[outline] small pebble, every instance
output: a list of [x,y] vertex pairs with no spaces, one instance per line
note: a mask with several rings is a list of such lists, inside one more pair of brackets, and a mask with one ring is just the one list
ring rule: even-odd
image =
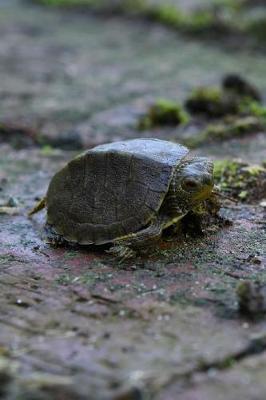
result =
[[18,200],[14,197],[11,196],[8,200],[6,204],[7,207],[18,207],[19,205],[19,204]]
[[20,211],[20,209],[16,207],[12,207],[0,206],[0,214],[8,215],[12,216],[14,215],[18,215]]
[[120,393],[113,397],[113,400],[144,400],[144,396],[141,390],[141,389],[132,387],[134,388],[130,388],[122,390]]
[[264,201],[263,199],[260,203],[260,206],[266,208],[266,199]]

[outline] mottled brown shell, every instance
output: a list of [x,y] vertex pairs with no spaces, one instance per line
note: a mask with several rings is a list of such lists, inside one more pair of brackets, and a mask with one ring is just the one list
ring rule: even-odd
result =
[[148,223],[159,210],[167,192],[175,166],[187,155],[188,149],[183,146],[169,142],[155,139],[135,139],[98,146],[82,154],[71,161],[53,177],[49,186],[47,196],[47,221],[58,234],[62,235],[64,239],[82,244],[101,244],[114,241],[116,239],[138,231]]

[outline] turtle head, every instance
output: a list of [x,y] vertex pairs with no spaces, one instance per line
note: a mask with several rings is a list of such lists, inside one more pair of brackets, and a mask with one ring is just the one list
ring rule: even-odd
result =
[[195,158],[186,159],[180,163],[175,172],[173,179],[172,187],[174,191],[175,202],[183,212],[187,212],[206,199],[211,195],[214,186],[213,173],[213,162],[206,158],[200,157],[193,157]]

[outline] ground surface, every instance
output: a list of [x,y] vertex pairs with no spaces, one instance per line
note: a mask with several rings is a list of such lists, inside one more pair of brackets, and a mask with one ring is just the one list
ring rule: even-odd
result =
[[[1,214],[0,220],[0,399],[97,399],[216,400],[264,400],[266,392],[266,319],[249,319],[238,314],[235,288],[240,279],[258,280],[266,283],[265,209],[257,202],[245,205],[229,203],[220,212],[234,223],[220,230],[210,230],[204,238],[184,241],[163,242],[151,255],[120,266],[103,252],[49,247],[41,237],[45,214],[29,219],[26,214],[37,198],[44,196],[50,177],[76,152],[59,148],[76,149],[115,139],[142,136],[135,128],[137,117],[154,98],[165,97],[183,99],[192,88],[201,84],[216,84],[225,72],[240,72],[260,87],[262,94],[266,98],[266,56],[262,53],[245,52],[242,48],[236,53],[217,46],[190,40],[155,24],[122,18],[105,18],[46,9],[20,1],[0,1],[0,122],[22,128],[24,133],[37,132],[57,142],[57,148],[20,143],[19,149],[14,149],[12,132],[3,136],[0,151],[0,198],[2,205],[12,196],[18,203],[13,215]],[[194,151],[215,158],[240,157],[249,162],[260,163],[265,159],[266,146],[264,132],[242,138],[202,147]],[[153,136],[178,140],[178,132],[174,129],[153,131]]]

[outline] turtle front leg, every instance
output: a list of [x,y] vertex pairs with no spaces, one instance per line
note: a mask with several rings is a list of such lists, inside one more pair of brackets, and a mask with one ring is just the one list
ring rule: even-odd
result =
[[116,240],[110,250],[107,251],[112,254],[113,254],[122,262],[130,258],[136,257],[137,251],[145,248],[149,247],[160,239],[165,222],[163,218],[158,218],[151,223],[148,227],[138,232],[129,235],[123,238]]
[[136,257],[137,255],[136,251],[127,246],[126,243],[124,244],[116,244],[114,245],[108,250],[106,252],[111,254],[115,256],[116,260],[118,260],[119,263],[123,263],[123,262]]

